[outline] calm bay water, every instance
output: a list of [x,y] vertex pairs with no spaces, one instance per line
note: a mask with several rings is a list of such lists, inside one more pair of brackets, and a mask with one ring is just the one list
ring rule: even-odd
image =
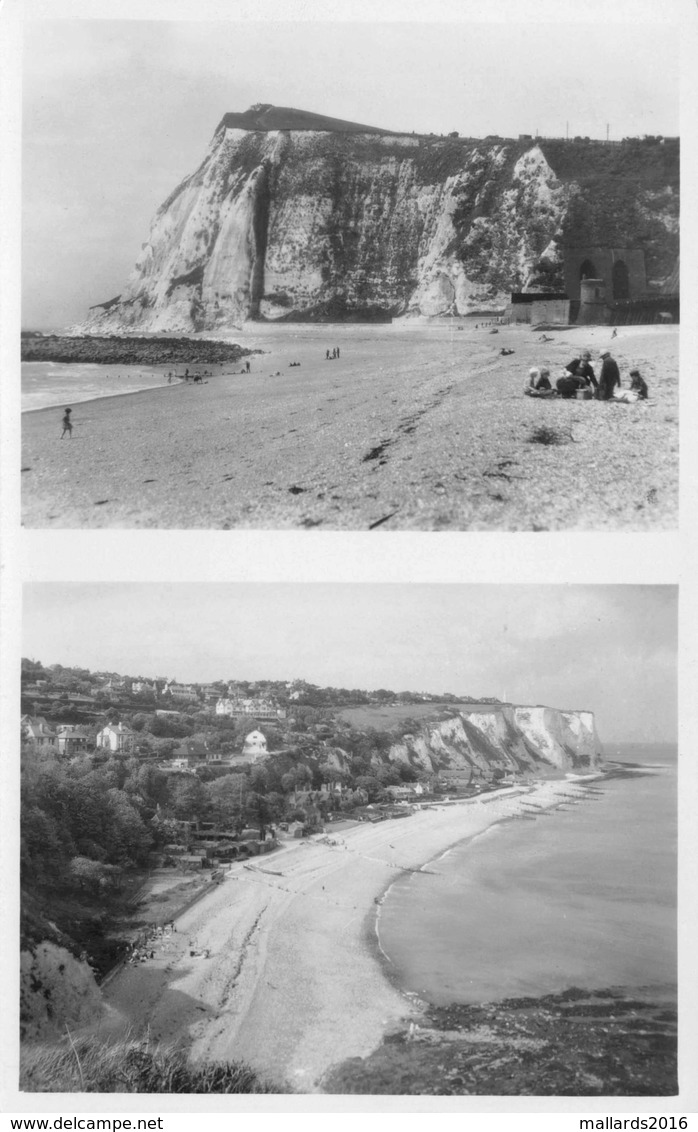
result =
[[623,986],[652,997],[676,997],[676,952],[677,762],[674,748],[648,746],[619,750],[618,758],[644,765],[643,776],[599,780],[586,799],[536,818],[499,823],[471,842],[454,847],[423,874],[411,874],[395,882],[382,905],[379,928],[381,944],[402,987],[437,1005],[478,1002],[561,991],[573,985],[588,988]]

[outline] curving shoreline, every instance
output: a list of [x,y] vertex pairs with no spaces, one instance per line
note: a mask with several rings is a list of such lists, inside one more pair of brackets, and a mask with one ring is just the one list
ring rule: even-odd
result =
[[[543,809],[556,806],[571,789],[584,791],[583,781],[568,778],[538,783],[522,793],[515,789],[454,805],[422,810],[403,820],[361,826],[298,843],[260,864],[232,870],[225,882],[180,919],[169,950],[142,967],[128,968],[105,991],[108,1012],[97,1029],[102,1034],[148,1029],[153,1038],[188,1048],[194,1060],[243,1060],[277,1082],[304,1093],[321,1091],[323,1077],[338,1063],[373,1052],[385,1035],[423,1007],[394,986],[377,954],[376,905],[396,876],[406,869],[422,869],[450,847],[481,832],[497,822],[524,813],[522,800],[534,798]],[[209,949],[209,959],[189,955],[191,950]]]

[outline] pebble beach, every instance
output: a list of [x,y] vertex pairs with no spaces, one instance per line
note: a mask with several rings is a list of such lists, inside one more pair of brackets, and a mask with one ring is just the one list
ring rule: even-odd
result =
[[[34,528],[150,528],[380,530],[663,530],[677,525],[678,467],[678,326],[621,327],[612,341],[610,327],[574,327],[540,333],[527,326],[477,326],[468,319],[457,325],[249,326],[229,337],[245,348],[264,352],[252,358],[251,373],[215,372],[200,384],[189,382],[83,402],[73,409],[73,440],[60,441],[60,407],[23,413],[23,525]],[[530,366],[547,365],[555,378],[565,363],[588,347],[598,371],[598,351],[611,346],[627,388],[629,369],[638,366],[650,388],[650,402],[628,405],[572,400],[539,401],[522,396]],[[531,438],[541,426],[554,433],[556,443],[539,443]],[[337,345],[341,356],[327,361],[326,352]]]
[[460,803],[425,808],[404,819],[351,827],[291,844],[279,852],[231,869],[223,883],[177,920],[176,931],[148,964],[122,970],[105,989],[106,1012],[96,1031],[102,1036],[147,1032],[157,1041],[183,1046],[195,1061],[243,1060],[275,1082],[305,1093],[321,1091],[324,1074],[346,1058],[366,1056],[379,1044],[385,1033],[422,1009],[420,1004],[402,994],[387,978],[376,933],[376,919],[383,893],[404,870],[439,869],[437,857],[452,845],[478,835],[495,822],[527,814],[526,805],[553,807],[585,786],[571,778],[504,790]]

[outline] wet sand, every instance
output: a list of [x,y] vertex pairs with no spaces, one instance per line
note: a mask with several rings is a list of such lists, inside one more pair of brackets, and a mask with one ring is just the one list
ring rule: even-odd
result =
[[[148,1031],[154,1039],[183,1045],[196,1060],[244,1060],[270,1078],[303,1093],[321,1091],[323,1075],[346,1058],[365,1056],[378,1046],[385,1032],[422,1008],[390,983],[380,959],[375,927],[377,904],[388,886],[404,869],[438,869],[438,856],[454,843],[477,835],[494,822],[526,812],[523,802],[550,807],[584,786],[568,779],[544,782],[530,789],[514,788],[458,804],[425,809],[407,818],[354,827],[303,841],[230,870],[225,881],[177,921],[177,931],[147,964],[126,968],[103,990],[108,1010],[98,1029],[103,1035]],[[209,949],[209,958],[189,953]]]
[[[61,441],[60,410],[29,412],[23,416],[23,517],[26,527],[229,528],[355,530],[437,530],[674,529],[677,524],[678,442],[678,327],[621,327],[614,342],[609,328],[549,330],[550,344],[528,327],[502,327],[496,336],[465,321],[462,331],[450,326],[254,326],[231,336],[244,347],[267,351],[252,360],[252,374],[211,377],[202,386],[190,383],[83,403],[73,411],[74,439]],[[539,401],[522,396],[529,366],[548,364],[553,375],[585,346],[594,351],[611,344],[627,386],[629,369],[637,364],[648,382],[653,404],[619,405],[573,401]],[[528,442],[531,430],[542,424],[561,431],[566,444],[544,445]],[[339,344],[341,358],[327,362],[325,350]],[[500,357],[501,347],[515,349],[512,356]]]

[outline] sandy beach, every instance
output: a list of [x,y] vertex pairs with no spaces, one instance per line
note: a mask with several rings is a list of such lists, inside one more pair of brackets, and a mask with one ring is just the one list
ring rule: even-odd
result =
[[[108,1012],[98,1027],[101,1034],[150,1033],[155,1039],[183,1045],[196,1060],[244,1060],[273,1080],[302,1093],[321,1091],[323,1074],[347,1057],[365,1056],[376,1047],[387,1030],[421,1008],[390,983],[381,959],[376,928],[377,904],[394,879],[407,869],[439,870],[438,857],[452,845],[477,835],[495,822],[531,812],[530,805],[547,808],[584,789],[582,782],[566,778],[502,791],[464,802],[421,810],[408,818],[354,827],[291,844],[274,854],[231,869],[223,883],[177,920],[176,932],[160,945],[154,959],[122,971],[103,989]],[[209,957],[189,954],[209,949]]]
[[[266,351],[253,359],[251,375],[213,376],[202,385],[186,384],[86,402],[75,409],[73,439],[61,441],[61,411],[52,409],[23,414],[23,523],[29,527],[81,527],[435,530],[672,529],[677,523],[678,441],[678,326],[621,327],[611,342],[611,327],[569,328],[548,332],[549,342],[526,326],[501,327],[496,335],[465,320],[461,325],[248,326],[230,336],[244,347]],[[652,404],[621,405],[576,401],[537,401],[521,395],[530,365],[549,365],[553,376],[584,347],[594,352],[611,344],[627,388],[629,369],[638,365],[649,385]],[[538,424],[558,430],[564,443],[547,446],[529,441]],[[326,361],[326,350],[339,345],[340,358]],[[500,357],[503,346],[515,354]]]

